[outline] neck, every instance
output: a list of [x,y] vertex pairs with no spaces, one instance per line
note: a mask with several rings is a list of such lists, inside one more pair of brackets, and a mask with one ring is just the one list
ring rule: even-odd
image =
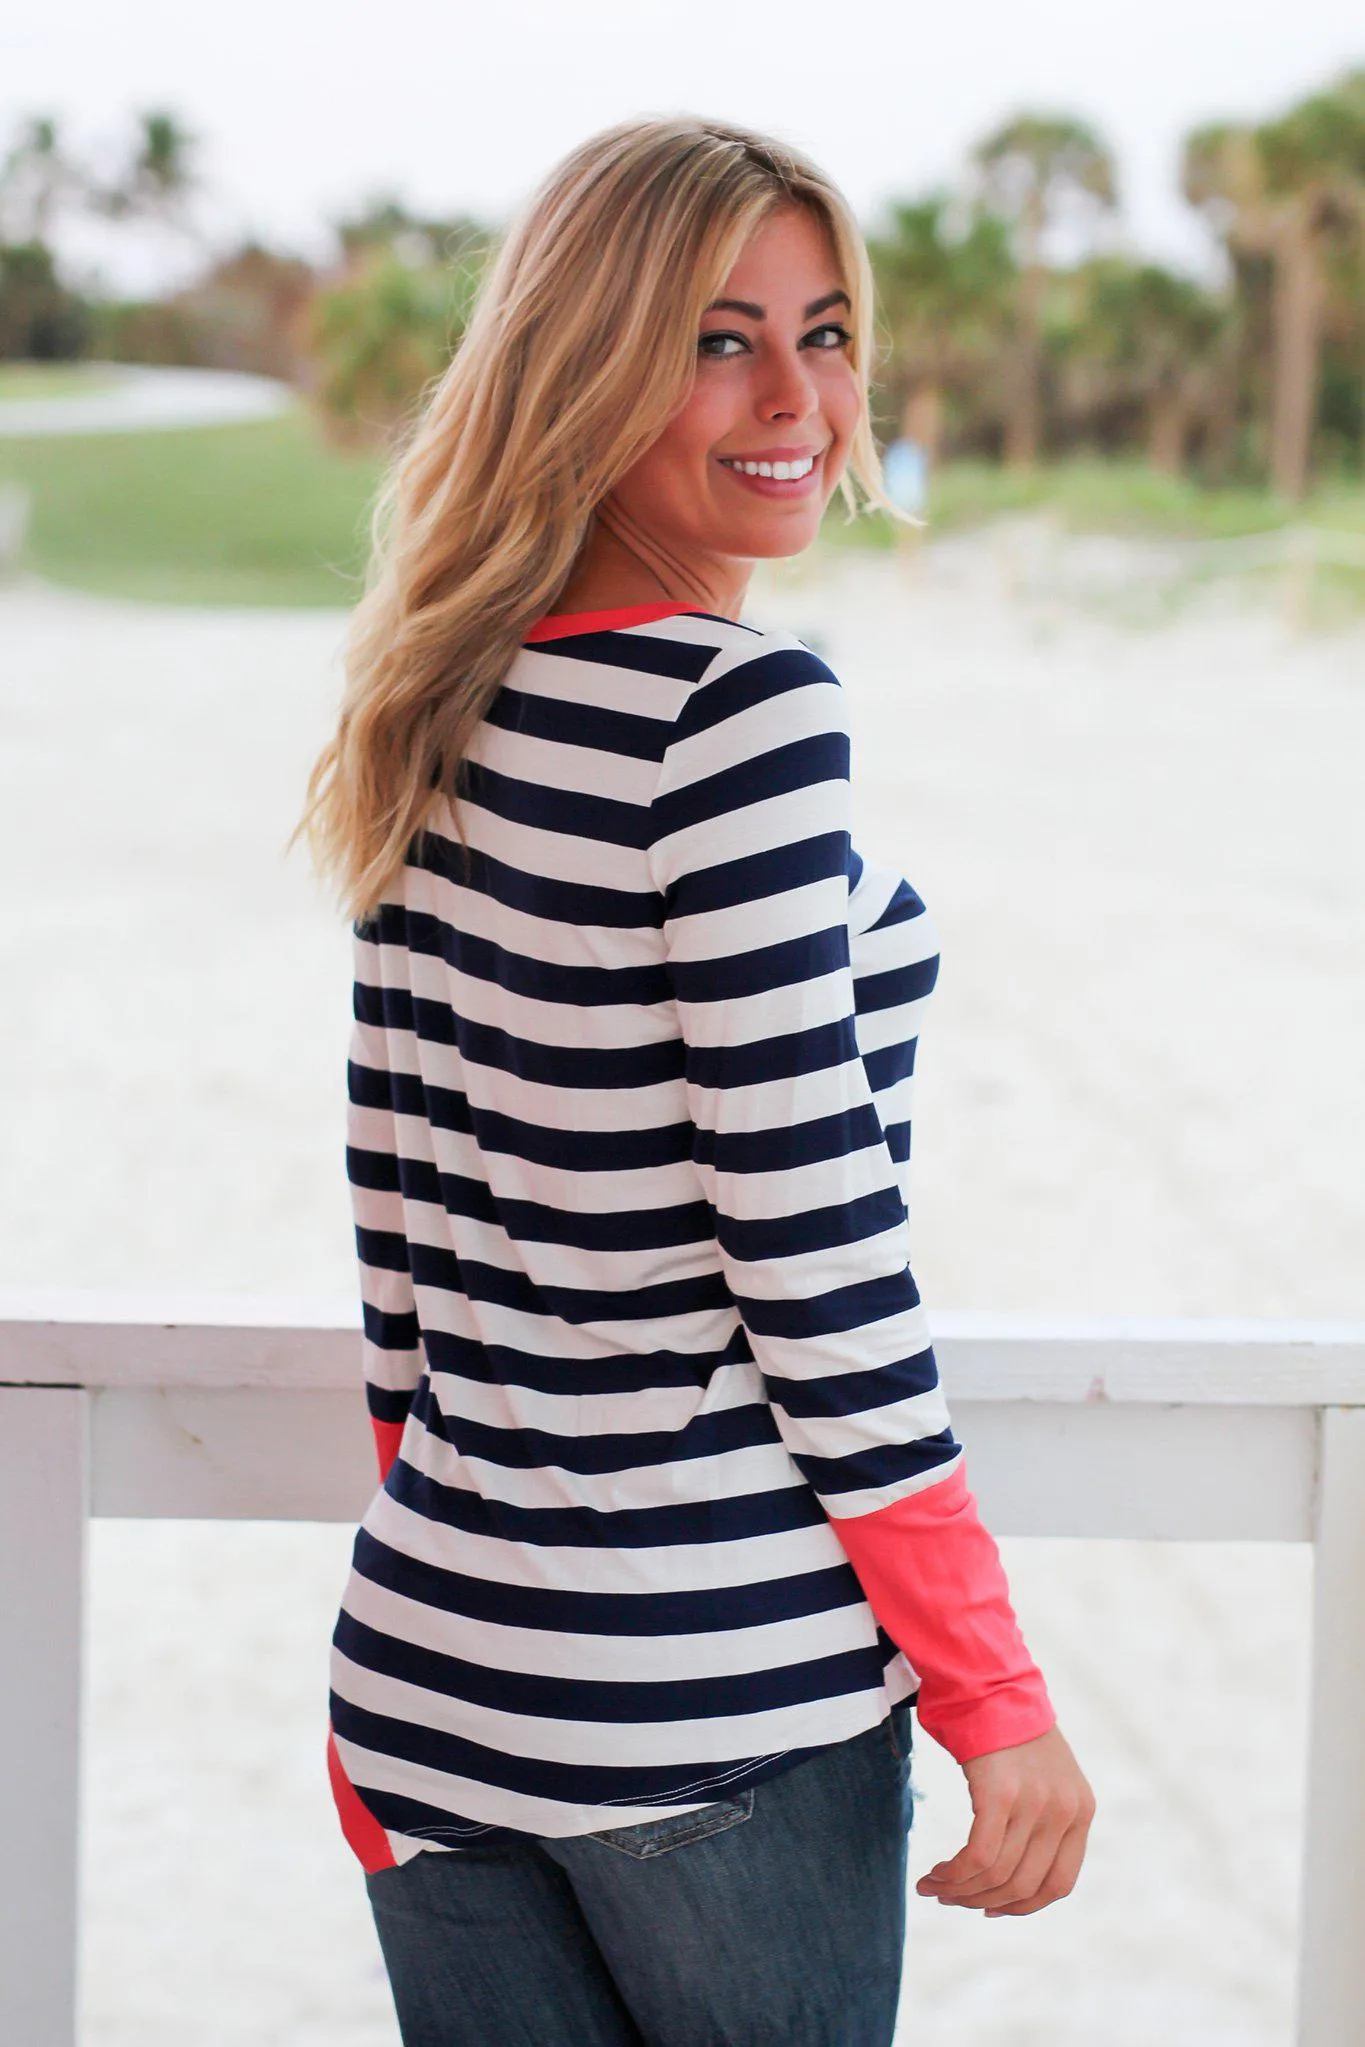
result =
[[606,610],[667,600],[737,620],[755,564],[743,559],[686,554],[661,543],[608,496],[595,511],[584,548],[555,608],[562,612]]

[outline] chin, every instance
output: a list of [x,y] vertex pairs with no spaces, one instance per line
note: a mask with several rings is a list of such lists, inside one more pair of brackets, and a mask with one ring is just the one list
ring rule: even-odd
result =
[[756,560],[789,558],[805,551],[816,539],[820,529],[821,515],[811,517],[791,518],[763,523],[746,534],[742,541],[736,536],[736,543],[724,550],[739,557]]

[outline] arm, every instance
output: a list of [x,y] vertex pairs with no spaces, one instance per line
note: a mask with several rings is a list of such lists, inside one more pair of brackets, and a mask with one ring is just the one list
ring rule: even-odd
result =
[[825,1506],[879,1620],[921,1674],[920,1719],[961,1760],[1042,1734],[1054,1720],[1044,1686],[1015,1626],[998,1555],[967,1490],[906,1248],[906,1214],[857,1046],[848,935],[848,743],[838,682],[811,653],[767,639],[746,659],[723,655],[686,702],[666,753],[654,802],[651,865],[664,898],[669,971],[682,1025],[696,1164],[714,1209],[722,1262],[787,1447]]
[[354,1021],[348,1066],[347,1161],[360,1275],[364,1326],[362,1353],[365,1390],[383,1483],[396,1456],[413,1394],[425,1368],[411,1280],[399,1182],[396,1095],[403,1079],[391,1066],[388,1032],[383,1021],[378,948],[369,935],[374,926],[355,926]]

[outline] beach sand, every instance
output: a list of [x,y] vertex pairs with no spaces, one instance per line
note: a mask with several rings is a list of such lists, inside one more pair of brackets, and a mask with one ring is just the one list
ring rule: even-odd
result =
[[[1109,550],[1091,598],[1028,572],[1028,548],[983,534],[904,560],[856,555],[769,578],[750,613],[808,636],[842,674],[854,718],[860,842],[910,876],[939,925],[944,966],[923,1034],[915,1139],[914,1266],[929,1309],[1365,1318],[1365,1192],[1355,1138],[1365,1123],[1365,949],[1360,945],[1365,629],[1304,632],[1275,606],[1217,591],[1168,615],[1123,601],[1152,570],[1139,549]],[[9,1057],[0,1078],[8,1146],[0,1284],[305,1293],[354,1287],[341,1147],[349,984],[346,930],[284,842],[339,686],[337,616],[156,610],[21,585],[0,592],[0,825],[20,884],[4,919]],[[1101,1803],[1089,1868],[1074,1898],[1035,1919],[999,1923],[913,1901],[902,2035],[932,2047],[1286,2047],[1290,2039],[1311,1560],[1290,1546],[1008,1543],[1017,1606]],[[394,2047],[396,2033],[359,1878],[330,1813],[322,1767],[326,1650],[351,1531],[310,1526],[104,1523],[93,1526],[84,2047]],[[966,1812],[960,1777],[924,1739],[912,1874],[958,1844]]]

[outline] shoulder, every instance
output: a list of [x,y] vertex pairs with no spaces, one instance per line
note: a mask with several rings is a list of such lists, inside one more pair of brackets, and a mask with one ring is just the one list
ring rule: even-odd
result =
[[656,827],[665,833],[697,815],[744,808],[770,797],[819,787],[835,791],[849,780],[850,746],[843,693],[834,674],[811,649],[789,632],[756,630],[719,621],[726,637],[680,706],[665,753],[653,805]]
[[725,620],[708,621],[716,636],[715,652],[681,705],[674,734],[679,741],[739,717],[756,726],[772,724],[844,729],[844,715],[839,680],[825,662],[794,634],[781,629],[762,629]]

